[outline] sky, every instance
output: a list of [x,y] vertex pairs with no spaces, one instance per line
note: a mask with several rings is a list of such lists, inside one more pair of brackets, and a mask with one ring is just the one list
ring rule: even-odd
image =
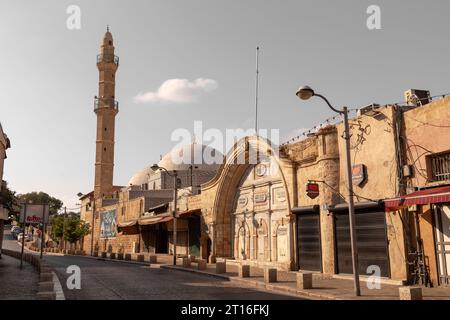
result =
[[[98,72],[95,61],[106,26],[110,26],[120,64],[116,77],[116,98],[119,102],[120,111],[116,118],[114,185],[126,185],[134,173],[156,161],[178,143],[170,138],[175,129],[193,130],[195,121],[202,121],[203,129],[247,129],[254,127],[255,111],[255,48],[259,45],[259,128],[280,130],[281,142],[303,130],[317,125],[333,114],[319,98],[301,102],[294,94],[298,87],[306,84],[327,97],[336,106],[360,107],[373,103],[385,104],[404,101],[403,92],[411,88],[430,90],[433,96],[450,92],[450,46],[448,40],[450,2],[446,0],[421,1],[411,0],[344,0],[338,1],[248,0],[242,1],[220,0],[176,0],[128,1],[0,0],[0,122],[12,142],[5,163],[4,178],[12,189],[19,193],[43,191],[61,199],[69,207],[76,207],[78,192],[86,193],[93,190],[96,118],[93,109],[93,97],[98,94]],[[381,29],[369,29],[367,8],[371,5],[379,5]],[[80,9],[80,28],[70,29],[67,23],[73,16],[67,8],[74,5]]]

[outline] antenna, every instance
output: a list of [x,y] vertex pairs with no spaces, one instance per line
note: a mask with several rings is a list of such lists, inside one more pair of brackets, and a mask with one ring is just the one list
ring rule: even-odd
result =
[[259,73],[259,46],[257,46],[256,49],[256,78],[255,97],[255,133],[257,136],[258,126],[258,99]]

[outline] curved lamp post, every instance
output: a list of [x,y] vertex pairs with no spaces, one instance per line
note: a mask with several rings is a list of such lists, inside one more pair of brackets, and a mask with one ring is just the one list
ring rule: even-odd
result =
[[161,170],[165,171],[168,175],[174,178],[174,188],[173,199],[174,197],[173,204],[173,257],[173,265],[176,265],[176,261],[177,233],[177,216],[176,212],[177,204],[177,199],[178,179],[178,175],[176,170],[173,170],[173,173],[170,173],[167,169],[156,164],[153,164],[151,167],[152,170],[156,172],[156,171]]
[[352,176],[352,171],[350,153],[350,133],[348,117],[348,111],[347,107],[343,107],[341,111],[333,107],[327,99],[323,96],[314,92],[314,90],[308,86],[304,86],[299,88],[296,94],[301,100],[307,100],[314,96],[321,97],[333,111],[342,115],[344,120],[344,135],[346,151],[346,168],[348,195],[349,221],[351,241],[352,261],[354,280],[354,290],[356,296],[360,296],[360,288],[358,264],[358,257],[355,224],[355,219],[353,195]]

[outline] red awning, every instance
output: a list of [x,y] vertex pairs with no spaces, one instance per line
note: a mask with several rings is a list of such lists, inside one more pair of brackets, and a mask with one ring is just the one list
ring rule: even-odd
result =
[[409,194],[402,197],[390,199],[385,200],[385,211],[394,211],[406,207],[414,205],[421,205],[426,204],[439,203],[450,202],[450,186],[446,186],[444,187],[440,187],[428,189],[420,190]]

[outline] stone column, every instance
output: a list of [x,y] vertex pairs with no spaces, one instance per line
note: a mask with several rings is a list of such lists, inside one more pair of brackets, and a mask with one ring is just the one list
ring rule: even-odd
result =
[[335,268],[334,220],[332,215],[322,207],[325,205],[333,205],[339,203],[341,200],[337,192],[339,189],[339,162],[338,135],[335,127],[330,127],[319,130],[318,137],[318,147],[319,155],[318,159],[319,163],[320,180],[325,181],[326,184],[322,183],[319,199],[321,207],[320,213],[322,262],[323,273],[328,274],[335,274]]

